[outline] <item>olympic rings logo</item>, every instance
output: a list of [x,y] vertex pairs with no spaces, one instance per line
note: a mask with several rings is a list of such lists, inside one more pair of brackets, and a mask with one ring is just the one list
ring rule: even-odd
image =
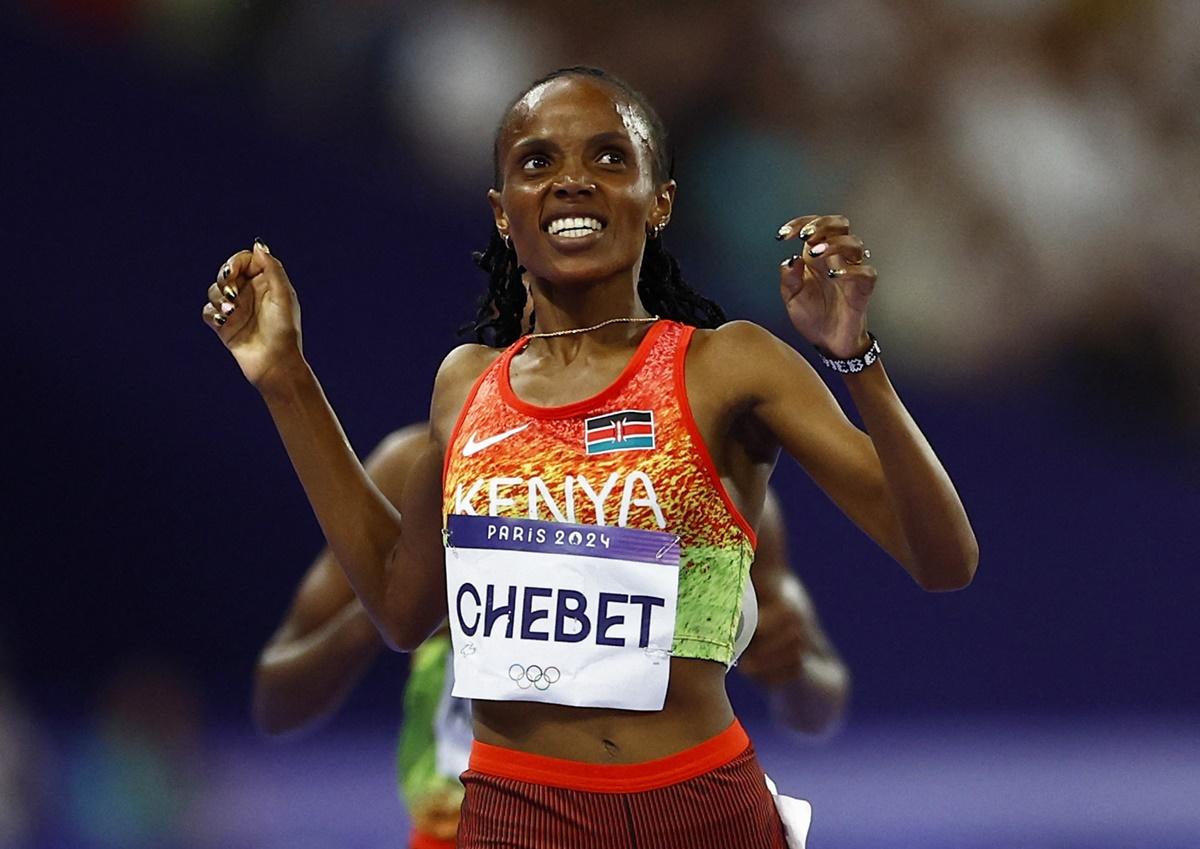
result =
[[541,691],[545,691],[560,679],[561,673],[557,667],[549,666],[544,668],[538,665],[532,664],[527,667],[515,663],[510,666],[508,673],[510,678],[522,689],[533,687]]

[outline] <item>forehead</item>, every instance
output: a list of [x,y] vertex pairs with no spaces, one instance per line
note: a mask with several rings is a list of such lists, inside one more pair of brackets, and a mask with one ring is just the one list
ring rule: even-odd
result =
[[532,89],[514,105],[506,121],[501,137],[501,151],[524,138],[580,135],[586,137],[601,133],[617,132],[628,136],[631,141],[649,150],[652,145],[650,127],[641,110],[617,88],[602,81],[574,76],[557,78]]

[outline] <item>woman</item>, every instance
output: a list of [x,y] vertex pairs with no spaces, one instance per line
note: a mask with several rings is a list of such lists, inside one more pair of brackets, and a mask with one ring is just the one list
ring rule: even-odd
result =
[[784,832],[749,742],[734,718],[724,691],[724,673],[736,655],[744,589],[768,476],[782,446],[841,508],[926,590],[958,589],[971,581],[978,556],[974,535],[950,480],[891,387],[866,328],[866,307],[876,279],[862,244],[842,216],[805,216],[784,224],[778,237],[798,241],[801,252],[780,266],[781,293],[794,328],[840,370],[870,435],[852,426],[803,357],[763,329],[742,321],[702,330],[654,314],[686,319],[714,311],[682,284],[658,240],[676,199],[663,132],[650,107],[620,82],[586,69],[568,69],[536,83],[508,110],[495,141],[497,183],[489,194],[497,236],[489,264],[510,279],[481,310],[481,326],[509,342],[520,327],[520,276],[530,285],[538,331],[503,350],[465,344],[445,358],[432,392],[429,448],[412,469],[399,511],[369,482],[301,353],[299,307],[283,267],[260,241],[223,265],[203,313],[267,404],[333,553],[388,645],[413,650],[448,616],[455,641],[456,694],[473,698],[475,738],[459,837],[460,846],[784,846]]

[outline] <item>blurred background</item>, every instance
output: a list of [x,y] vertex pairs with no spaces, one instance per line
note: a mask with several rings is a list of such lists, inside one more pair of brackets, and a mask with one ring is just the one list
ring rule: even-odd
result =
[[286,264],[304,305],[306,351],[360,455],[397,426],[424,417],[433,373],[485,283],[468,256],[487,243],[491,137],[504,105],[532,79],[560,65],[601,64],[649,95],[675,136],[679,200],[666,241],[695,287],[805,349],[778,305],[775,229],[796,214],[844,211],[872,250],[881,278],[871,315],[894,381],[957,483],[982,544],[979,577],[962,594],[926,595],[839,514],[791,461],[782,461],[774,479],[788,506],[793,560],[855,677],[852,711],[841,734],[814,744],[771,728],[762,694],[731,675],[733,697],[781,788],[814,802],[813,849],[1200,848],[1200,577],[1200,291],[1200,3],[1189,0],[879,0],[640,3],[108,0],[0,1],[3,239],[7,283],[5,488],[8,564],[0,573],[0,847],[399,847],[408,826],[394,789],[393,750],[406,658],[385,656],[340,716],[315,736],[283,744],[254,737],[247,710],[252,667],[322,539],[261,402],[198,317],[208,287],[225,257],[262,235]]

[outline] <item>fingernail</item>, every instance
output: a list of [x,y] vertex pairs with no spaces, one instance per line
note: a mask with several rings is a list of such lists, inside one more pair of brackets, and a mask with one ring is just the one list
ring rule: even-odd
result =
[[776,239],[781,240],[787,235],[789,226],[785,225],[781,226],[777,232]]
[[255,246],[259,247],[264,253],[269,254],[271,253],[269,246],[263,241],[261,237],[255,237],[254,242]]
[[228,285],[224,285],[221,290],[225,297],[232,301],[236,300],[238,296],[238,291],[233,287]]
[[227,323],[228,317],[219,313],[213,316],[214,322],[219,325],[223,325]]
[[786,261],[786,265],[790,268],[794,266],[795,261],[799,258],[799,255],[794,255]]
[[828,243],[819,243],[818,245],[810,247],[810,254],[814,256],[820,256],[825,252],[828,247]]
[[223,315],[227,316],[233,313],[236,308],[234,304],[227,301],[221,303],[220,310]]
[[815,226],[810,224],[801,230],[798,235],[800,239],[807,239],[814,235],[816,230]]
[[220,271],[220,276],[223,280],[228,278],[231,273],[231,267],[228,262],[223,265]]
[[846,274],[846,269],[842,268],[838,268],[834,269],[828,269],[828,277],[833,278],[840,277]]

